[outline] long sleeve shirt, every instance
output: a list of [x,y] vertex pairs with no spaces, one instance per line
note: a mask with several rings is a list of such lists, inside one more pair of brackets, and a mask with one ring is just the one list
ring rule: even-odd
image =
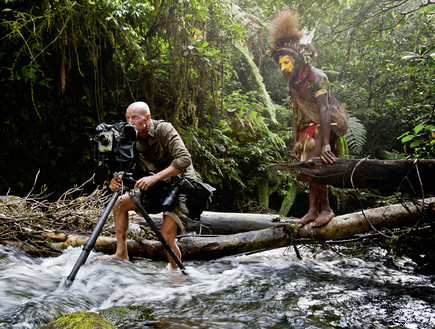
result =
[[188,180],[195,180],[196,177],[190,154],[180,136],[171,123],[160,120],[155,120],[151,119],[147,138],[145,139],[138,136],[136,143],[136,148],[139,153],[140,166],[144,169],[145,167],[149,171],[159,171],[171,166],[181,171],[181,172]]

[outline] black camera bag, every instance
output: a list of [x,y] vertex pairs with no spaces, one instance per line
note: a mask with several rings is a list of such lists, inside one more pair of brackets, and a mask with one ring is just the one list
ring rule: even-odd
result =
[[164,211],[162,204],[169,194],[174,187],[172,179],[167,179],[162,181],[159,181],[145,191],[141,189],[141,195],[140,199],[142,204],[149,214],[156,214]]
[[195,220],[199,220],[202,213],[208,206],[212,200],[213,193],[216,189],[209,185],[209,184],[192,181],[193,188],[189,192],[187,198],[186,205],[189,211],[189,218]]

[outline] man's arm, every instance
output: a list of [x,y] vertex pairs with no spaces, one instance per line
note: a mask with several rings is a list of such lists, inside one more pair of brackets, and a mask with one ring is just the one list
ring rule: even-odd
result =
[[325,89],[325,92],[317,94],[316,97],[316,102],[320,110],[319,114],[320,122],[320,131],[321,151],[320,158],[326,163],[335,163],[335,156],[332,152],[330,144],[331,124],[331,118],[328,99],[328,94]]
[[156,174],[148,176],[145,176],[141,178],[135,183],[135,187],[139,188],[143,190],[146,190],[157,182],[176,175],[180,173],[181,171],[171,166],[169,166],[163,170],[156,173]]
[[301,160],[301,150],[298,142],[299,138],[296,120],[298,119],[296,117],[300,115],[300,111],[298,110],[296,105],[293,102],[292,106],[293,110],[292,123],[293,135],[294,139],[293,150],[293,154],[297,160]]
[[173,126],[169,122],[165,122],[160,124],[159,128],[156,134],[161,142],[163,149],[169,154],[172,159],[170,166],[179,170],[182,172],[183,171],[192,164],[191,156],[179,134]]
[[191,157],[180,136],[173,126],[169,123],[165,122],[160,124],[159,128],[156,132],[156,135],[167,154],[173,159],[171,164],[166,168],[153,175],[140,178],[134,186],[144,190],[147,189],[159,181],[172,177],[180,173],[191,164]]

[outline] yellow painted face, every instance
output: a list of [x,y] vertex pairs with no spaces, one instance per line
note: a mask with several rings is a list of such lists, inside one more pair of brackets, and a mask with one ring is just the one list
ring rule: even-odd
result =
[[291,73],[293,71],[294,67],[294,59],[290,56],[286,55],[288,56],[284,56],[279,59],[279,63],[281,64],[281,71],[287,72]]

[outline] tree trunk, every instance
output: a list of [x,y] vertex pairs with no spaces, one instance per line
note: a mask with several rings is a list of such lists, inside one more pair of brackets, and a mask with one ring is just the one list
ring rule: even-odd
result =
[[[282,247],[295,243],[301,243],[307,240],[321,242],[328,240],[349,237],[355,234],[369,232],[387,228],[402,227],[413,227],[425,216],[433,222],[434,218],[434,207],[435,197],[415,204],[410,202],[366,210],[335,217],[324,227],[316,228],[306,225],[301,228],[297,228],[295,222],[287,224],[282,224],[265,229],[223,236],[181,236],[177,242],[183,254],[183,259],[190,260],[199,260],[214,259],[225,256],[243,253]],[[157,260],[167,260],[161,242],[150,240],[144,240],[140,241],[128,240],[129,253],[131,257],[142,257]],[[81,246],[87,241],[87,237],[72,235],[66,235],[57,239],[65,241],[53,243],[52,248],[64,249],[70,246]],[[106,253],[114,253],[116,246],[116,238],[98,237],[94,250]]]
[[[200,221],[189,221],[189,225],[186,229],[187,232],[194,232],[201,235],[203,234],[224,235],[233,234],[267,228],[278,225],[284,221],[288,222],[289,218],[284,218],[279,214],[265,214],[243,213],[229,213],[204,211]],[[151,219],[156,223],[157,227],[161,228],[163,218],[162,214],[150,214]],[[133,217],[134,221],[143,226],[149,227],[146,221],[139,215]]]
[[280,164],[269,166],[270,169],[290,171],[296,175],[298,180],[320,184],[325,184],[341,188],[374,188],[382,190],[395,191],[407,191],[421,195],[435,192],[435,181],[434,177],[435,169],[435,159],[423,160],[383,160],[361,159],[347,159],[337,158],[335,164],[326,164],[319,158],[314,158],[305,162],[286,164]]

